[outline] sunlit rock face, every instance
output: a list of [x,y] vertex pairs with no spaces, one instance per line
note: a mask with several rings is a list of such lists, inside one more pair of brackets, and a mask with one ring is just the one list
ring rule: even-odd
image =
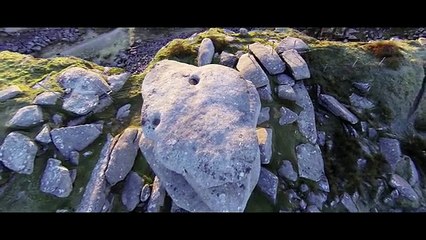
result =
[[258,180],[260,171],[260,155],[256,132],[256,125],[260,111],[260,102],[256,89],[252,83],[243,79],[236,70],[223,66],[214,64],[198,67],[169,60],[162,60],[145,77],[142,87],[142,95],[144,102],[142,108],[142,127],[143,131],[140,143],[141,150],[154,172],[160,179],[175,204],[181,208],[190,211],[242,212]]

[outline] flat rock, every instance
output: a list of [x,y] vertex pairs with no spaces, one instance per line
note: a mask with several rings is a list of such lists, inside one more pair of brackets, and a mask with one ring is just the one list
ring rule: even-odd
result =
[[252,55],[245,53],[247,54],[244,54],[240,57],[236,67],[237,69],[240,73],[243,78],[247,80],[252,82],[256,88],[262,87],[268,85],[269,83],[269,79],[268,77],[260,66]]
[[112,92],[116,92],[120,91],[126,82],[127,82],[131,75],[131,73],[127,72],[125,72],[120,74],[108,76],[106,80],[110,84],[110,88]]
[[341,202],[346,209],[351,213],[358,212],[358,208],[357,207],[353,201],[351,197],[348,193],[345,192],[341,197]]
[[8,126],[16,128],[25,127],[23,128],[35,126],[43,122],[44,122],[42,108],[36,105],[29,105],[31,106],[26,106],[19,109],[9,121],[6,126]]
[[262,164],[269,164],[272,156],[272,129],[270,128],[260,128],[256,130],[259,144],[261,165]]
[[128,117],[130,113],[130,110],[131,104],[126,104],[124,105],[118,109],[116,115],[116,119],[120,120],[124,120],[123,119]]
[[351,124],[355,124],[359,121],[357,117],[344,106],[336,99],[332,96],[323,94],[320,94],[320,104],[336,116],[351,123]]
[[125,180],[124,185],[121,196],[121,201],[128,211],[133,211],[136,207],[140,201],[141,192],[144,182],[144,180],[135,172],[131,171],[127,176]]
[[41,143],[47,144],[51,142],[52,142],[52,140],[50,134],[50,129],[49,125],[45,124],[41,130],[37,135],[35,138],[35,140]]
[[291,37],[287,37],[282,40],[279,43],[276,48],[276,51],[280,54],[288,50],[295,50],[300,53],[302,53],[308,50],[309,50],[309,46],[302,40],[298,38]]
[[220,55],[220,59],[219,63],[222,65],[232,68],[234,68],[236,65],[238,61],[238,57],[233,54],[223,51],[222,52]]
[[262,108],[261,108],[257,123],[257,125],[259,125],[265,122],[269,121],[270,117],[270,107],[264,107]]
[[286,85],[293,86],[295,83],[294,79],[288,75],[283,73],[284,74],[280,74],[275,77],[277,78],[274,78],[274,80],[277,84],[282,85]]
[[268,72],[271,75],[276,75],[284,72],[285,70],[285,64],[271,46],[264,45],[259,43],[253,43],[248,46],[249,51],[257,58],[262,65]]
[[379,141],[379,148],[381,153],[384,157],[387,162],[390,166],[394,172],[398,163],[401,159],[402,153],[401,154],[400,144],[398,140],[397,139],[385,138],[380,138]]
[[324,164],[322,156],[321,151],[318,145],[314,145],[308,143],[304,144],[301,144],[296,147],[296,151],[298,166],[299,176],[303,178],[309,179],[313,181],[319,181],[324,174],[325,176],[324,169]]
[[293,182],[297,181],[298,175],[296,171],[294,169],[292,164],[289,160],[285,160],[283,161],[282,161],[281,165],[278,170],[278,175],[283,178]]
[[201,43],[198,52],[198,58],[197,56],[198,62],[198,66],[203,66],[211,63],[212,62],[215,51],[215,48],[213,43],[211,39],[207,38],[204,38]]
[[198,67],[169,60],[163,60],[156,64],[152,70],[146,75],[142,85],[142,96],[144,100],[142,108],[142,126],[143,132],[140,144],[141,150],[154,172],[161,180],[172,200],[180,207],[191,212],[199,211],[234,212],[242,212],[257,182],[260,171],[260,154],[256,131],[256,126],[260,110],[260,101],[254,85],[249,81],[242,78],[236,70],[220,65],[212,64]]
[[110,160],[105,174],[108,182],[113,186],[118,182],[123,180],[127,175],[133,167],[136,156],[137,156],[139,139],[139,130],[136,128],[126,128],[120,136],[111,153]]
[[407,181],[405,180],[400,176],[396,174],[392,174],[391,178],[389,182],[389,185],[394,188],[400,193],[401,197],[403,197],[409,200],[414,202],[418,202],[419,201],[419,197]]
[[274,204],[276,203],[277,194],[278,190],[278,177],[276,176],[271,172],[265,168],[262,167],[260,171],[259,181],[258,181],[257,185],[261,191],[268,199],[270,201]]
[[308,79],[310,78],[310,72],[307,64],[303,58],[299,55],[297,51],[292,49],[293,50],[288,50],[284,51],[281,55],[284,61],[288,66],[292,75],[295,80],[299,80]]
[[23,93],[21,89],[17,86],[12,86],[5,88],[1,90],[0,91],[0,102],[8,100],[13,98]]
[[273,102],[272,92],[270,86],[268,82],[268,85],[261,87],[257,88],[257,91],[259,95],[260,100],[262,101],[269,102]]
[[0,162],[5,166],[13,171],[23,174],[32,174],[34,166],[34,161],[38,148],[36,144],[28,137],[20,133],[16,132],[10,132],[6,137],[3,143],[0,148]]
[[162,207],[164,206],[164,203],[166,195],[166,191],[159,178],[157,176],[154,178],[154,182],[153,184],[150,198],[147,207],[147,212],[160,212]]
[[102,132],[103,126],[102,124],[86,124],[84,125],[74,126],[70,127],[66,127],[53,129],[50,133],[54,144],[64,157],[69,159],[71,151],[81,151],[83,150],[99,137]]
[[66,97],[62,106],[63,109],[68,111],[79,115],[83,115],[87,114],[97,107],[96,106],[99,104],[99,97],[97,94],[93,93],[79,94],[81,93],[71,93],[70,95],[66,96]]
[[298,115],[296,113],[289,109],[285,107],[281,107],[280,109],[280,113],[279,124],[281,125],[285,125],[290,124],[294,122],[298,119]]
[[362,109],[369,109],[374,108],[374,104],[366,98],[358,95],[359,94],[353,93],[352,93],[349,98],[352,106]]
[[296,101],[297,97],[295,92],[291,86],[289,85],[279,85],[277,88],[277,94],[280,99],[292,101]]
[[315,112],[313,104],[311,99],[303,83],[304,82],[297,82],[293,87],[294,91],[295,91],[297,96],[296,103],[299,106],[303,109],[299,114],[297,122],[299,131],[310,143],[315,144],[317,141],[317,133],[315,119]]
[[40,190],[45,193],[48,193],[60,198],[65,198],[69,196],[72,190],[72,180],[68,169],[61,165],[61,161],[53,158],[49,158],[44,172],[42,176],[41,181]]
[[37,97],[33,100],[33,104],[40,105],[47,105],[47,106],[56,104],[58,100],[62,95],[60,92],[53,92],[47,91],[49,92],[44,92],[36,96]]

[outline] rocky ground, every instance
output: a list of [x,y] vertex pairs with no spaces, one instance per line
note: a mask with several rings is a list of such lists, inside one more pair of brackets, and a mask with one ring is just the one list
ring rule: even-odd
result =
[[[63,57],[44,59],[7,51],[0,52],[0,114],[5,123],[0,125],[0,211],[57,211],[97,212],[116,211],[157,212],[214,211],[337,212],[381,212],[426,211],[425,190],[426,149],[425,132],[426,104],[424,100],[426,51],[424,39],[362,42],[348,35],[351,41],[321,41],[293,29],[213,29],[195,34],[183,34],[179,40],[172,34],[159,41],[135,41],[130,48],[120,52],[107,67],[77,58]],[[7,41],[0,47],[11,50],[15,33],[5,33]],[[73,29],[66,34],[80,34]],[[413,32],[420,37],[423,31]]]

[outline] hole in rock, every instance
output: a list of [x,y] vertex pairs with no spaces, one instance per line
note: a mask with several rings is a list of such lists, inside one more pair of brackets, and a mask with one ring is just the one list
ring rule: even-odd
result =
[[191,75],[189,79],[189,83],[192,85],[196,85],[198,84],[200,80],[199,76],[195,75]]

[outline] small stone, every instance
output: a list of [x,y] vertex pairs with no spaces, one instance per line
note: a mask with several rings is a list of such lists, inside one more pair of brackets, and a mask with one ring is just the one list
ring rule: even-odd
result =
[[269,83],[268,85],[261,87],[257,88],[257,92],[258,92],[260,100],[267,102],[273,102],[272,92]]
[[289,75],[282,73],[284,74],[280,74],[276,76],[277,77],[272,79],[278,84],[281,85],[287,85],[292,86],[296,83],[295,82],[292,77],[289,76]]
[[147,184],[145,184],[142,188],[140,196],[140,201],[142,202],[146,202],[149,198],[151,194],[151,189],[149,185]]
[[219,63],[222,65],[227,66],[231,68],[234,68],[236,65],[238,61],[238,57],[233,54],[223,51],[222,52],[220,55],[220,59]]
[[325,193],[321,192],[315,193],[310,191],[307,197],[307,203],[311,205],[314,205],[319,208],[317,209],[322,209],[324,203],[327,199],[327,195]]
[[211,39],[207,38],[204,38],[201,43],[198,52],[198,66],[203,66],[211,63],[212,62],[215,51],[215,48],[213,43]]
[[262,164],[269,164],[272,156],[272,129],[268,128],[260,128],[256,130],[256,131],[259,144],[261,165]]
[[252,55],[245,53],[247,54],[244,54],[240,57],[236,67],[237,69],[240,73],[243,78],[247,80],[252,82],[255,86],[257,88],[265,86],[269,84],[269,79],[265,73]]
[[285,70],[285,65],[284,63],[279,56],[273,49],[271,46],[264,45],[259,43],[253,43],[248,46],[248,48],[259,61],[261,64],[267,71],[270,75],[276,75],[284,72]]
[[363,121],[360,122],[361,128],[361,132],[363,133],[367,133],[368,129],[368,125],[367,122]]
[[159,178],[156,176],[154,179],[154,181],[150,197],[147,208],[147,212],[160,212],[162,207],[164,206],[164,202],[166,194],[165,188],[162,185]]
[[317,144],[320,146],[324,146],[326,141],[326,133],[323,131],[318,131],[317,138]]
[[398,163],[401,159],[401,155],[402,155],[399,142],[397,139],[385,138],[380,138],[379,141],[379,145],[380,151],[383,155],[385,159],[390,166],[393,172],[395,169]]
[[50,129],[49,125],[45,124],[42,129],[37,135],[35,138],[35,140],[41,143],[47,144],[51,142],[52,142],[50,134]]
[[259,188],[274,205],[276,202],[278,187],[278,177],[268,170],[262,167],[261,168],[258,184],[257,185]]
[[285,50],[281,55],[284,61],[288,66],[295,80],[299,80],[308,79],[311,77],[309,69],[307,64],[303,58],[298,54],[296,50]]
[[296,101],[297,97],[295,92],[291,86],[289,85],[279,85],[277,88],[277,94],[280,99],[292,101]]
[[377,135],[377,131],[373,128],[368,128],[368,137],[371,139],[375,138]]
[[121,201],[128,211],[133,211],[139,203],[140,202],[141,190],[144,183],[144,180],[135,172],[131,171],[127,176],[125,180],[123,190],[121,196]]
[[301,144],[296,147],[296,153],[298,165],[299,176],[303,178],[309,179],[313,181],[319,181],[324,174],[325,176],[324,169],[324,164],[322,156],[321,151],[318,145],[313,145],[308,143],[306,144]]
[[361,158],[357,160],[357,167],[360,171],[364,170],[367,164],[367,160],[362,158]]
[[77,175],[77,169],[71,169],[73,170],[69,170],[70,177],[72,181],[72,183],[74,183],[76,179]]
[[394,188],[400,193],[401,197],[403,197],[413,202],[417,202],[416,203],[419,201],[419,197],[407,181],[406,182],[403,178],[396,174],[392,174],[391,178],[389,182],[389,185]]
[[259,125],[265,122],[269,121],[270,117],[270,107],[263,107],[263,109],[262,107],[258,118],[257,125]]
[[54,114],[52,117],[52,121],[53,121],[55,125],[61,126],[63,122],[63,116],[59,114]]
[[69,159],[70,163],[76,166],[79,164],[79,152],[75,151],[71,151],[69,155]]
[[130,113],[130,110],[131,104],[126,104],[124,105],[118,109],[116,116],[116,119],[120,120],[124,120],[123,119],[128,117]]
[[242,36],[247,36],[248,34],[248,30],[245,28],[240,28],[239,31],[239,35]]
[[357,117],[352,113],[336,99],[332,96],[323,94],[320,94],[320,104],[326,108],[332,113],[336,116],[341,118],[351,123],[351,124],[355,124],[359,121]]
[[300,191],[303,193],[307,192],[308,190],[309,192],[309,187],[305,184],[301,184],[300,187]]
[[300,208],[301,210],[305,210],[307,206],[307,203],[302,199],[299,203]]
[[57,197],[64,198],[69,196],[72,190],[72,180],[68,169],[61,165],[61,161],[51,158],[49,158],[47,164],[41,180],[40,190],[45,193],[53,194]]
[[298,115],[296,113],[285,107],[281,107],[280,109],[280,113],[279,124],[281,125],[285,125],[290,124],[294,122],[298,119]]
[[84,158],[85,157],[88,157],[94,154],[93,153],[92,151],[87,151],[83,153]]
[[2,102],[13,98],[23,93],[21,89],[17,86],[11,86],[4,89],[0,90],[0,102]]
[[284,39],[277,45],[276,50],[279,54],[283,53],[284,51],[291,50],[295,50],[300,53],[307,52],[305,51],[309,50],[309,46],[302,40],[298,38],[291,37],[287,37]]
[[353,86],[359,91],[363,94],[367,94],[369,91],[371,87],[371,85],[369,83],[355,82],[354,81]]
[[297,122],[299,131],[311,144],[316,144],[317,140],[317,134],[315,116],[315,110],[311,99],[303,82],[299,81],[292,87],[296,93],[297,97],[296,104],[304,109],[299,113]]
[[352,93],[349,98],[352,106],[362,109],[369,109],[374,108],[374,104],[370,101],[364,97],[358,95],[354,93]]
[[21,174],[30,174],[33,172],[34,164],[34,160],[36,156],[38,149],[37,145],[27,136],[17,132],[10,132],[6,137],[3,143],[0,148],[0,161],[3,165],[11,170]]
[[44,92],[38,95],[37,95],[33,102],[33,104],[40,105],[55,105],[57,101],[61,96],[62,94],[58,92]]
[[345,192],[342,196],[341,198],[341,202],[346,209],[350,212],[352,213],[354,212],[358,212],[358,209],[348,193]]
[[14,128],[18,127],[19,128],[23,127],[23,128],[35,126],[43,122],[44,122],[42,108],[36,105],[29,105],[31,106],[26,106],[19,109],[9,121],[6,126],[14,127]]
[[107,82],[111,85],[110,86],[112,92],[116,92],[120,91],[131,75],[131,73],[127,72],[122,73],[117,75],[108,76],[107,78]]
[[317,213],[321,212],[318,208],[318,207],[314,205],[311,205],[306,208],[306,212],[313,213]]
[[298,176],[296,171],[294,169],[292,163],[288,160],[284,160],[278,170],[278,175],[281,177],[293,182],[297,181]]

